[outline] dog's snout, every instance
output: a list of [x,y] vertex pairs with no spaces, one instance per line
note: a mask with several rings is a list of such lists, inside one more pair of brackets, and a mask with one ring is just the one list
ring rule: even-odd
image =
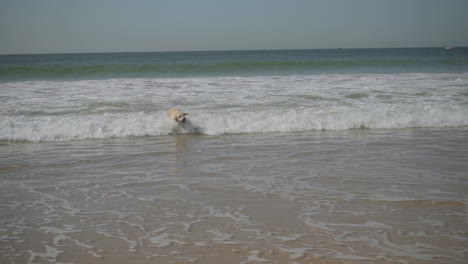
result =
[[179,122],[185,122],[186,119],[185,116],[181,116],[178,118]]

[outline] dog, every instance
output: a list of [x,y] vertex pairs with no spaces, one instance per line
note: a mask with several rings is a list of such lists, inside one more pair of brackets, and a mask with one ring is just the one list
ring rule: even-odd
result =
[[189,113],[185,113],[180,110],[176,108],[170,108],[167,113],[168,116],[173,120],[179,123],[183,123],[186,121],[186,117],[188,114]]

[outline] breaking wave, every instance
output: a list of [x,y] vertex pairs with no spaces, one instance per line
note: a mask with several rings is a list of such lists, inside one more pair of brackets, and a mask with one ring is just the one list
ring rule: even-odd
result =
[[[461,127],[468,126],[468,73],[452,74],[351,74],[236,77],[186,78],[122,79],[59,81],[35,81],[11,82],[2,84],[3,93],[0,97],[0,141],[66,141],[70,140],[169,135],[177,133],[189,133],[211,135],[242,133],[296,132],[307,131],[364,129],[387,129]],[[189,113],[189,121],[182,125],[174,124],[164,113],[171,107],[178,107]]]
[[0,123],[0,140],[51,141],[62,141],[82,139],[98,139],[133,136],[152,136],[169,135],[179,133],[188,133],[214,135],[243,133],[295,132],[321,130],[380,129],[396,129],[422,127],[453,127],[468,126],[468,109],[460,109],[449,107],[445,109],[429,109],[407,112],[396,109],[382,109],[371,113],[354,109],[346,108],[340,109],[331,113],[309,109],[304,110],[264,111],[253,113],[244,112],[226,113],[191,112],[192,117],[185,124],[177,124],[168,119],[164,112],[148,113],[120,113],[97,115],[75,116],[20,117],[3,119]]

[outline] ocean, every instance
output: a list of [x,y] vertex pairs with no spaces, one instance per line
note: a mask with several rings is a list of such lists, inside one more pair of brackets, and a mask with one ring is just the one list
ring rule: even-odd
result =
[[[0,55],[0,263],[387,263],[467,263],[468,253],[468,48],[404,48],[386,49],[283,50],[66,54]],[[172,106],[189,113],[186,123],[176,124],[165,115]]]

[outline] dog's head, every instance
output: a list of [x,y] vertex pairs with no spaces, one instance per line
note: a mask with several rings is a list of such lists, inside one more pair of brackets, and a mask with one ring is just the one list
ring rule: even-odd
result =
[[188,114],[189,113],[180,112],[178,113],[177,113],[175,117],[175,121],[180,122],[184,122],[186,121],[186,117]]
[[189,113],[185,113],[180,110],[175,108],[171,108],[167,113],[168,116],[173,120],[177,122],[184,122],[186,121],[186,117],[188,114]]

